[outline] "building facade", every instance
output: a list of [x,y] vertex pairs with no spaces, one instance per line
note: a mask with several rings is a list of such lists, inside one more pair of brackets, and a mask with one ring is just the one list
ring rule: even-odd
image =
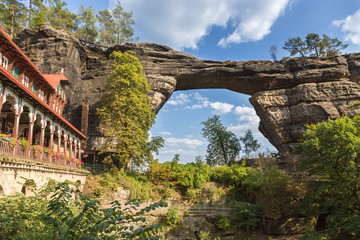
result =
[[0,128],[1,132],[0,145],[0,153],[6,153],[39,161],[62,165],[77,166],[81,164],[81,141],[86,139],[85,135],[68,122],[62,115],[64,107],[67,101],[65,90],[65,86],[70,85],[69,81],[64,75],[62,71],[58,74],[42,74],[9,37],[5,32],[0,29]]

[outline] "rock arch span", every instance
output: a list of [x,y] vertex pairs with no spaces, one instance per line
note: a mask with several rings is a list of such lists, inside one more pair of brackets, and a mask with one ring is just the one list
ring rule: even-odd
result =
[[253,61],[241,62],[201,60],[191,55],[174,50],[166,46],[152,43],[135,43],[112,47],[106,50],[86,48],[75,38],[62,31],[58,31],[45,24],[37,31],[24,31],[16,41],[19,45],[32,59],[42,72],[49,73],[55,73],[61,69],[65,69],[64,73],[71,82],[73,86],[67,90],[69,105],[65,110],[67,118],[80,130],[81,102],[86,99],[90,104],[87,149],[96,149],[102,143],[102,135],[99,129],[99,121],[96,115],[96,111],[103,90],[104,80],[110,73],[111,60],[109,56],[112,51],[134,51],[144,67],[144,72],[151,86],[151,103],[155,112],[159,111],[174,91],[195,89],[222,88],[245,94],[251,95],[250,101],[261,120],[259,128],[266,138],[281,152],[292,150],[305,130],[304,124],[316,123],[331,118],[337,118],[344,114],[351,116],[358,115],[360,110],[346,108],[350,104],[360,100],[360,90],[358,82],[360,77],[360,54],[351,54],[327,59],[311,58],[297,58],[284,63],[265,61]]

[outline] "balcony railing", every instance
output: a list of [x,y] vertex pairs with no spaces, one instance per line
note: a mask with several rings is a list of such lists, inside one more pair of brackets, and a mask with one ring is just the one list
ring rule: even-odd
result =
[[81,161],[74,158],[75,157],[66,156],[62,153],[52,152],[46,148],[41,148],[41,146],[24,145],[16,141],[9,137],[4,139],[4,137],[0,137],[0,154],[2,155],[13,156],[25,159],[28,159],[37,162],[46,163],[60,166],[64,166],[72,168],[79,168],[82,163]]

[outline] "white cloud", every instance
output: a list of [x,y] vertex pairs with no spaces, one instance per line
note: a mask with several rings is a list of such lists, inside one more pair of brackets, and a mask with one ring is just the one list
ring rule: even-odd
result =
[[186,138],[166,138],[165,141],[165,145],[171,147],[184,148],[193,148],[193,149],[204,144],[202,141],[196,139]]
[[214,114],[223,114],[231,112],[234,107],[234,105],[226,103],[218,102],[213,102],[215,103],[210,103],[211,108],[215,109],[211,112]]
[[[188,48],[197,49],[199,41],[211,31],[212,26],[233,27],[234,31],[226,37],[224,37],[220,40],[218,45],[224,47],[230,45],[228,44],[260,40],[266,35],[270,33],[270,28],[292,0],[230,0],[144,0],[122,0],[121,4],[126,11],[133,11],[133,17],[136,23],[135,27],[137,32],[143,40],[150,41],[167,45],[177,49]],[[117,0],[110,0],[110,6],[114,6]]]
[[360,45],[360,8],[354,15],[350,15],[345,18],[346,19],[340,20],[336,20],[332,22],[334,26],[341,27],[342,32],[346,33],[345,34],[345,40],[349,40],[353,43],[359,45]]
[[189,95],[182,93],[181,93],[174,98],[166,102],[169,104],[172,105],[182,105],[186,103],[190,102]]
[[168,131],[164,131],[160,133],[162,134],[160,135],[168,136],[172,134],[172,133]]
[[234,111],[234,114],[239,115],[241,116],[237,119],[240,121],[252,122],[259,123],[260,119],[259,118],[256,114],[255,110],[252,108],[244,106],[237,106]]

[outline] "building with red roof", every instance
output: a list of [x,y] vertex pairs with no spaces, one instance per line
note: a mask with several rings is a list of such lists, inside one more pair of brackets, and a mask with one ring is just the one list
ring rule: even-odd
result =
[[81,162],[81,141],[86,139],[85,135],[68,122],[62,115],[64,107],[67,101],[65,87],[71,83],[62,72],[58,74],[42,74],[36,67],[8,36],[5,32],[0,29],[0,127],[1,131],[0,146],[0,152],[10,152],[14,155],[18,155],[39,161],[71,166]]

